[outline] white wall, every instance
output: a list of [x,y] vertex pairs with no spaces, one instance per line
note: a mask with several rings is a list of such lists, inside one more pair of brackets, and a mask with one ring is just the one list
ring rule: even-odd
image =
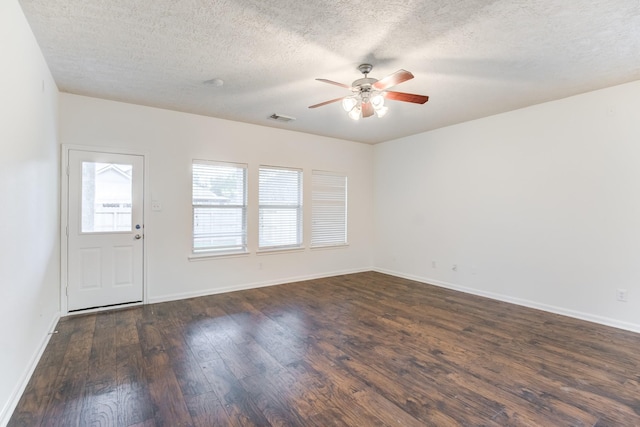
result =
[[59,218],[57,118],[57,89],[19,5],[16,0],[0,0],[0,227],[0,425],[6,423],[46,339],[49,329],[57,319],[59,308]]
[[[64,144],[129,149],[146,155],[148,159],[148,189],[146,207],[147,290],[149,302],[284,282],[345,272],[370,270],[372,266],[373,146],[183,113],[60,93],[60,142]],[[349,246],[341,249],[317,250],[256,256],[257,220],[257,202],[257,168],[260,164],[303,168],[305,191],[305,237],[308,243],[310,235],[310,196],[311,170],[318,169],[342,172],[348,174]],[[191,164],[193,159],[237,162],[249,164],[249,256],[192,261],[188,259],[191,248]],[[151,200],[161,202],[162,212],[150,211]]]
[[[420,280],[633,330],[640,331],[640,119],[640,82],[635,82],[376,145],[374,154],[376,251],[373,263],[377,269]],[[616,302],[616,288],[628,289],[628,302]]]
[[[60,94],[16,0],[0,1],[0,146],[0,197],[2,201],[0,228],[0,426],[6,422],[59,314],[59,143],[125,149],[145,154],[149,165],[146,207],[147,284],[149,302],[361,270],[371,268],[454,288],[640,331],[640,154],[638,112],[640,108],[640,81],[373,146],[222,120],[66,94]],[[250,167],[250,197],[255,201],[258,164],[304,168],[306,180],[306,243],[309,239],[309,180],[311,169],[342,171],[349,176],[349,247],[339,249],[256,255],[256,206],[250,213],[250,256],[189,261],[191,226],[190,193],[190,166],[193,158],[249,163]],[[628,303],[615,301],[616,288],[628,289]],[[150,211],[151,199],[161,202],[161,212]]]

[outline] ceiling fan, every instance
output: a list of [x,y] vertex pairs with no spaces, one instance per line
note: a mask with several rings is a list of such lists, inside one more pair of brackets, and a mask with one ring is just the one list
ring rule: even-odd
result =
[[365,76],[354,81],[351,86],[326,79],[316,79],[316,80],[346,88],[352,91],[353,95],[346,96],[334,99],[310,106],[308,108],[315,108],[336,102],[341,101],[344,109],[352,119],[357,120],[361,117],[369,117],[375,114],[379,117],[383,116],[388,112],[388,107],[384,106],[384,99],[422,104],[427,103],[429,96],[392,91],[387,90],[387,89],[414,78],[412,73],[402,69],[379,80],[367,77],[373,67],[371,64],[361,64],[358,68]]

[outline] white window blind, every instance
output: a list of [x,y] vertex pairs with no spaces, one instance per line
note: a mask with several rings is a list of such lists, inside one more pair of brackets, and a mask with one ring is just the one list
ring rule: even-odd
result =
[[193,244],[193,253],[205,253],[210,252],[216,254],[246,252],[247,246],[247,218],[246,189],[247,165],[241,164],[210,162],[197,160],[193,162],[192,169]]
[[312,226],[311,247],[317,247],[343,245],[347,243],[347,177],[337,173],[313,170],[312,175]]
[[259,167],[259,249],[276,249],[293,248],[302,246],[302,171],[297,169],[291,169],[268,167]]

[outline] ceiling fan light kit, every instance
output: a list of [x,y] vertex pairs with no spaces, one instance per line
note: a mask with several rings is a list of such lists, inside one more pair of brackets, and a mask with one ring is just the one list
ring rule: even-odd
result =
[[382,92],[373,91],[369,93],[361,92],[357,95],[350,96],[343,98],[342,103],[343,108],[353,120],[359,120],[362,116],[363,104],[370,103],[377,117],[382,117],[388,112],[388,107],[384,106],[384,97]]
[[362,64],[357,68],[364,74],[364,78],[359,79],[354,81],[351,86],[325,79],[316,79],[316,80],[350,89],[354,93],[352,95],[334,99],[310,106],[309,108],[315,108],[339,101],[341,101],[343,108],[351,119],[357,120],[375,115],[382,118],[388,111],[388,107],[384,105],[385,98],[400,101],[422,104],[428,102],[428,96],[389,91],[387,89],[410,79],[414,78],[413,74],[405,70],[400,70],[380,80],[367,77],[373,67],[371,64]]

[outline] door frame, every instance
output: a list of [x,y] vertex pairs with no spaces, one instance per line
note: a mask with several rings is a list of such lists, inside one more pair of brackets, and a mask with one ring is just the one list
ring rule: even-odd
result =
[[[69,177],[68,172],[69,150],[74,150],[112,154],[135,155],[142,157],[144,166],[143,181],[143,195],[142,214],[144,229],[144,235],[148,233],[147,223],[149,210],[147,206],[150,200],[148,180],[149,176],[148,155],[131,149],[95,146],[87,146],[72,144],[61,144],[60,191],[60,309],[62,316],[110,310],[119,307],[114,306],[75,311],[69,314],[68,307],[67,287],[68,281],[68,264],[69,256],[68,252],[69,194]],[[143,298],[142,303],[132,303],[121,305],[128,307],[146,304],[148,300],[147,289],[147,256],[146,239],[142,239],[143,251],[142,261],[143,281]]]

